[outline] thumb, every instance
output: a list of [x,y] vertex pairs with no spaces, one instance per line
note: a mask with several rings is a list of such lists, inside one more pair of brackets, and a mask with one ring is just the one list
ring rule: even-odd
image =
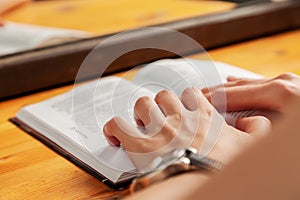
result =
[[269,132],[270,130],[271,132],[271,124],[270,120],[265,117],[261,116],[252,116],[254,117],[250,117],[240,118],[236,120],[236,128],[244,132],[251,134],[260,134],[261,136],[262,132],[264,134]]

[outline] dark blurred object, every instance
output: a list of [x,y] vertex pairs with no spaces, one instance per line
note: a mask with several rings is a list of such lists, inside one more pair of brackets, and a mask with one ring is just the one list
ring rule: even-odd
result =
[[222,1],[232,2],[240,4],[248,4],[246,5],[251,4],[252,4],[264,2],[271,2],[271,0],[224,0]]

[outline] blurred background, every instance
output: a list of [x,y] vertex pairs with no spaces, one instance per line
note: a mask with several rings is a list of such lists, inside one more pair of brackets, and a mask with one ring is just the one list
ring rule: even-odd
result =
[[0,54],[7,54],[42,46],[53,44],[61,43],[72,40],[89,37],[114,33],[141,27],[152,26],[198,16],[228,11],[236,7],[236,3],[221,1],[183,0],[158,0],[160,1],[147,0],[51,0],[35,1],[31,0],[0,0],[0,16],[1,20],[4,25],[0,28]]
[[[102,66],[103,60],[94,60],[89,65],[89,69],[77,77],[77,73],[88,54],[100,43],[115,33],[131,30],[122,35],[121,40],[110,40],[109,44],[102,46],[98,53],[100,59],[107,59],[111,53],[123,46],[140,45],[157,41],[167,49],[175,49],[181,55],[189,56],[202,53],[204,49],[186,44],[161,31],[135,30],[142,27],[161,27],[171,29],[186,35],[193,39],[212,55],[212,50],[293,30],[300,28],[300,0],[225,0],[221,1],[209,0],[42,0],[38,1],[30,0],[0,0],[0,99],[11,98],[21,95],[67,84],[73,83],[76,77],[82,81],[97,77],[100,68],[105,69],[104,76],[127,70],[140,65],[164,58],[175,58],[180,55],[170,52],[151,48],[138,49],[127,53],[121,56],[108,66]],[[223,57],[235,64],[237,59],[230,54],[224,54]],[[250,56],[263,49],[260,45],[248,51]],[[283,50],[278,50],[276,55],[282,55]],[[288,47],[293,46],[294,40],[291,44],[283,43]],[[266,61],[269,56],[263,56]],[[248,66],[248,59],[244,66]]]

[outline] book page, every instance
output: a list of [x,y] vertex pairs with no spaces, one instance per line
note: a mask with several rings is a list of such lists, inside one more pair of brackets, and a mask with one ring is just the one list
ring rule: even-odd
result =
[[209,87],[221,84],[227,82],[227,77],[231,75],[231,76],[251,78],[257,78],[262,77],[252,72],[223,63],[219,62],[215,62],[208,60],[180,59],[164,59],[149,64],[144,67],[138,72],[133,81],[135,84],[140,85],[146,87],[156,93],[164,89],[169,89],[175,92],[179,97],[185,88],[193,86],[200,88]]
[[[147,88],[156,93],[165,89],[171,90],[176,93],[177,96],[180,96],[184,89],[194,86],[201,89],[205,87],[209,87],[222,84],[227,82],[227,77],[232,76],[250,78],[260,78],[261,76],[252,72],[220,62],[214,62],[210,60],[179,59],[166,59],[154,62],[147,65],[139,71],[133,81],[136,84]],[[234,126],[237,118],[258,114],[256,111],[238,111],[240,112],[221,113],[226,119],[227,123]],[[225,95],[218,97],[217,101],[224,101],[225,106],[226,99]]]
[[[133,113],[134,102],[141,96],[152,96],[155,94],[147,89],[139,88],[127,80],[116,77],[108,77],[99,80],[86,83],[76,87],[71,91],[45,101],[25,107],[17,114],[17,117],[50,139],[87,163],[97,169],[97,163],[93,162],[93,158],[98,160],[108,168],[118,171],[131,171],[135,169],[125,152],[120,147],[113,147],[108,144],[102,132],[103,126],[108,120],[115,116],[121,116],[129,120],[134,122]],[[85,150],[88,154],[94,156],[87,159],[88,156],[79,156],[80,152],[77,149]],[[109,174],[111,178],[116,180],[116,175],[107,170],[105,175]],[[122,175],[119,172],[118,176]]]
[[[99,143],[97,137],[101,137],[101,139],[107,143],[103,136],[102,131],[103,127],[107,121],[116,116],[120,116],[135,124],[133,110],[134,105],[137,99],[142,96],[150,96],[152,97],[156,94],[151,91],[142,87],[141,88],[124,79],[116,77],[101,78],[99,82],[93,82],[94,86],[88,85],[83,85],[75,89],[73,95],[73,111],[72,109],[73,119],[77,125],[77,129],[83,137],[84,143],[89,145],[87,147],[91,153],[99,152]],[[83,134],[85,133],[89,133],[89,135]]]
[[37,48],[35,47],[45,46],[53,44],[56,44],[81,38],[85,38],[90,37],[89,33],[82,31],[49,27],[39,26],[9,22],[6,22],[5,25],[0,27],[0,55],[8,54],[22,51]]

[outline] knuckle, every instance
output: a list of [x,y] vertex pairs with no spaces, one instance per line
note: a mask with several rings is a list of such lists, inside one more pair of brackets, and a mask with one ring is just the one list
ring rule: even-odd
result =
[[[194,93],[195,98],[201,101],[204,99],[205,99],[205,97],[201,90],[200,89],[196,87],[192,87],[193,95]],[[221,88],[219,88],[215,91],[217,91]]]
[[197,95],[202,94],[201,90],[193,86],[192,88],[191,86],[191,91],[195,96],[199,96]]
[[114,118],[111,119],[107,122],[105,126],[108,131],[110,132],[114,132],[115,131],[116,123]]
[[211,118],[212,117],[214,112],[213,112],[212,108],[207,108],[206,106],[205,111],[205,115],[207,118]]
[[179,113],[176,113],[172,115],[172,119],[178,122],[181,122],[182,121],[184,117],[182,112],[177,112]]
[[168,90],[164,90],[160,91],[157,95],[156,94],[155,101],[159,101],[163,98],[168,95],[171,95],[171,92]]
[[171,136],[172,137],[176,135],[176,132],[172,126],[168,124],[166,124],[162,127],[161,131],[163,134],[163,135],[167,136]]
[[242,80],[237,80],[236,83],[238,85],[244,85],[248,83],[248,81],[244,79],[240,79]]
[[154,146],[152,145],[151,144],[148,139],[138,139],[135,145],[136,147],[136,151],[132,153],[148,153],[153,149],[150,149]]
[[118,130],[119,128],[118,122],[123,119],[119,116],[117,116],[113,118],[107,122],[107,128],[109,132],[114,132]]
[[205,121],[209,122],[212,118],[214,113],[212,109],[208,108],[201,108],[203,109],[199,112],[195,112],[195,120],[196,118],[199,122],[201,121]]
[[193,90],[191,88],[187,88],[183,90],[182,95],[182,96],[188,94],[190,94]]
[[194,100],[195,96],[193,90],[191,88],[188,88],[184,89],[184,90],[181,95],[181,100],[185,101],[186,99],[187,101],[190,100],[190,98],[193,98]]
[[285,80],[281,79],[277,79],[273,80],[270,84],[271,86],[277,89],[281,89],[279,90],[284,89],[287,87],[287,84]]
[[192,88],[191,86],[191,90],[196,94],[199,93],[203,93],[199,90],[201,89],[197,89],[199,88],[193,86]]
[[290,80],[294,78],[296,75],[290,72],[285,72],[287,73],[280,74],[280,75],[275,78],[279,79]]
[[151,98],[147,96],[142,96],[144,97],[140,97],[136,102],[134,108],[137,109],[135,108],[142,106],[140,107],[144,107],[144,105],[148,103],[150,100],[151,102]]
[[289,98],[294,96],[295,94],[295,86],[290,82],[286,80],[281,79],[277,79],[271,82],[271,87],[273,87],[275,91],[279,96],[280,98],[285,99],[289,99]]
[[182,97],[188,96],[190,98],[194,98],[196,99],[202,96],[204,96],[201,90],[193,86],[194,87],[186,88],[182,93]]

